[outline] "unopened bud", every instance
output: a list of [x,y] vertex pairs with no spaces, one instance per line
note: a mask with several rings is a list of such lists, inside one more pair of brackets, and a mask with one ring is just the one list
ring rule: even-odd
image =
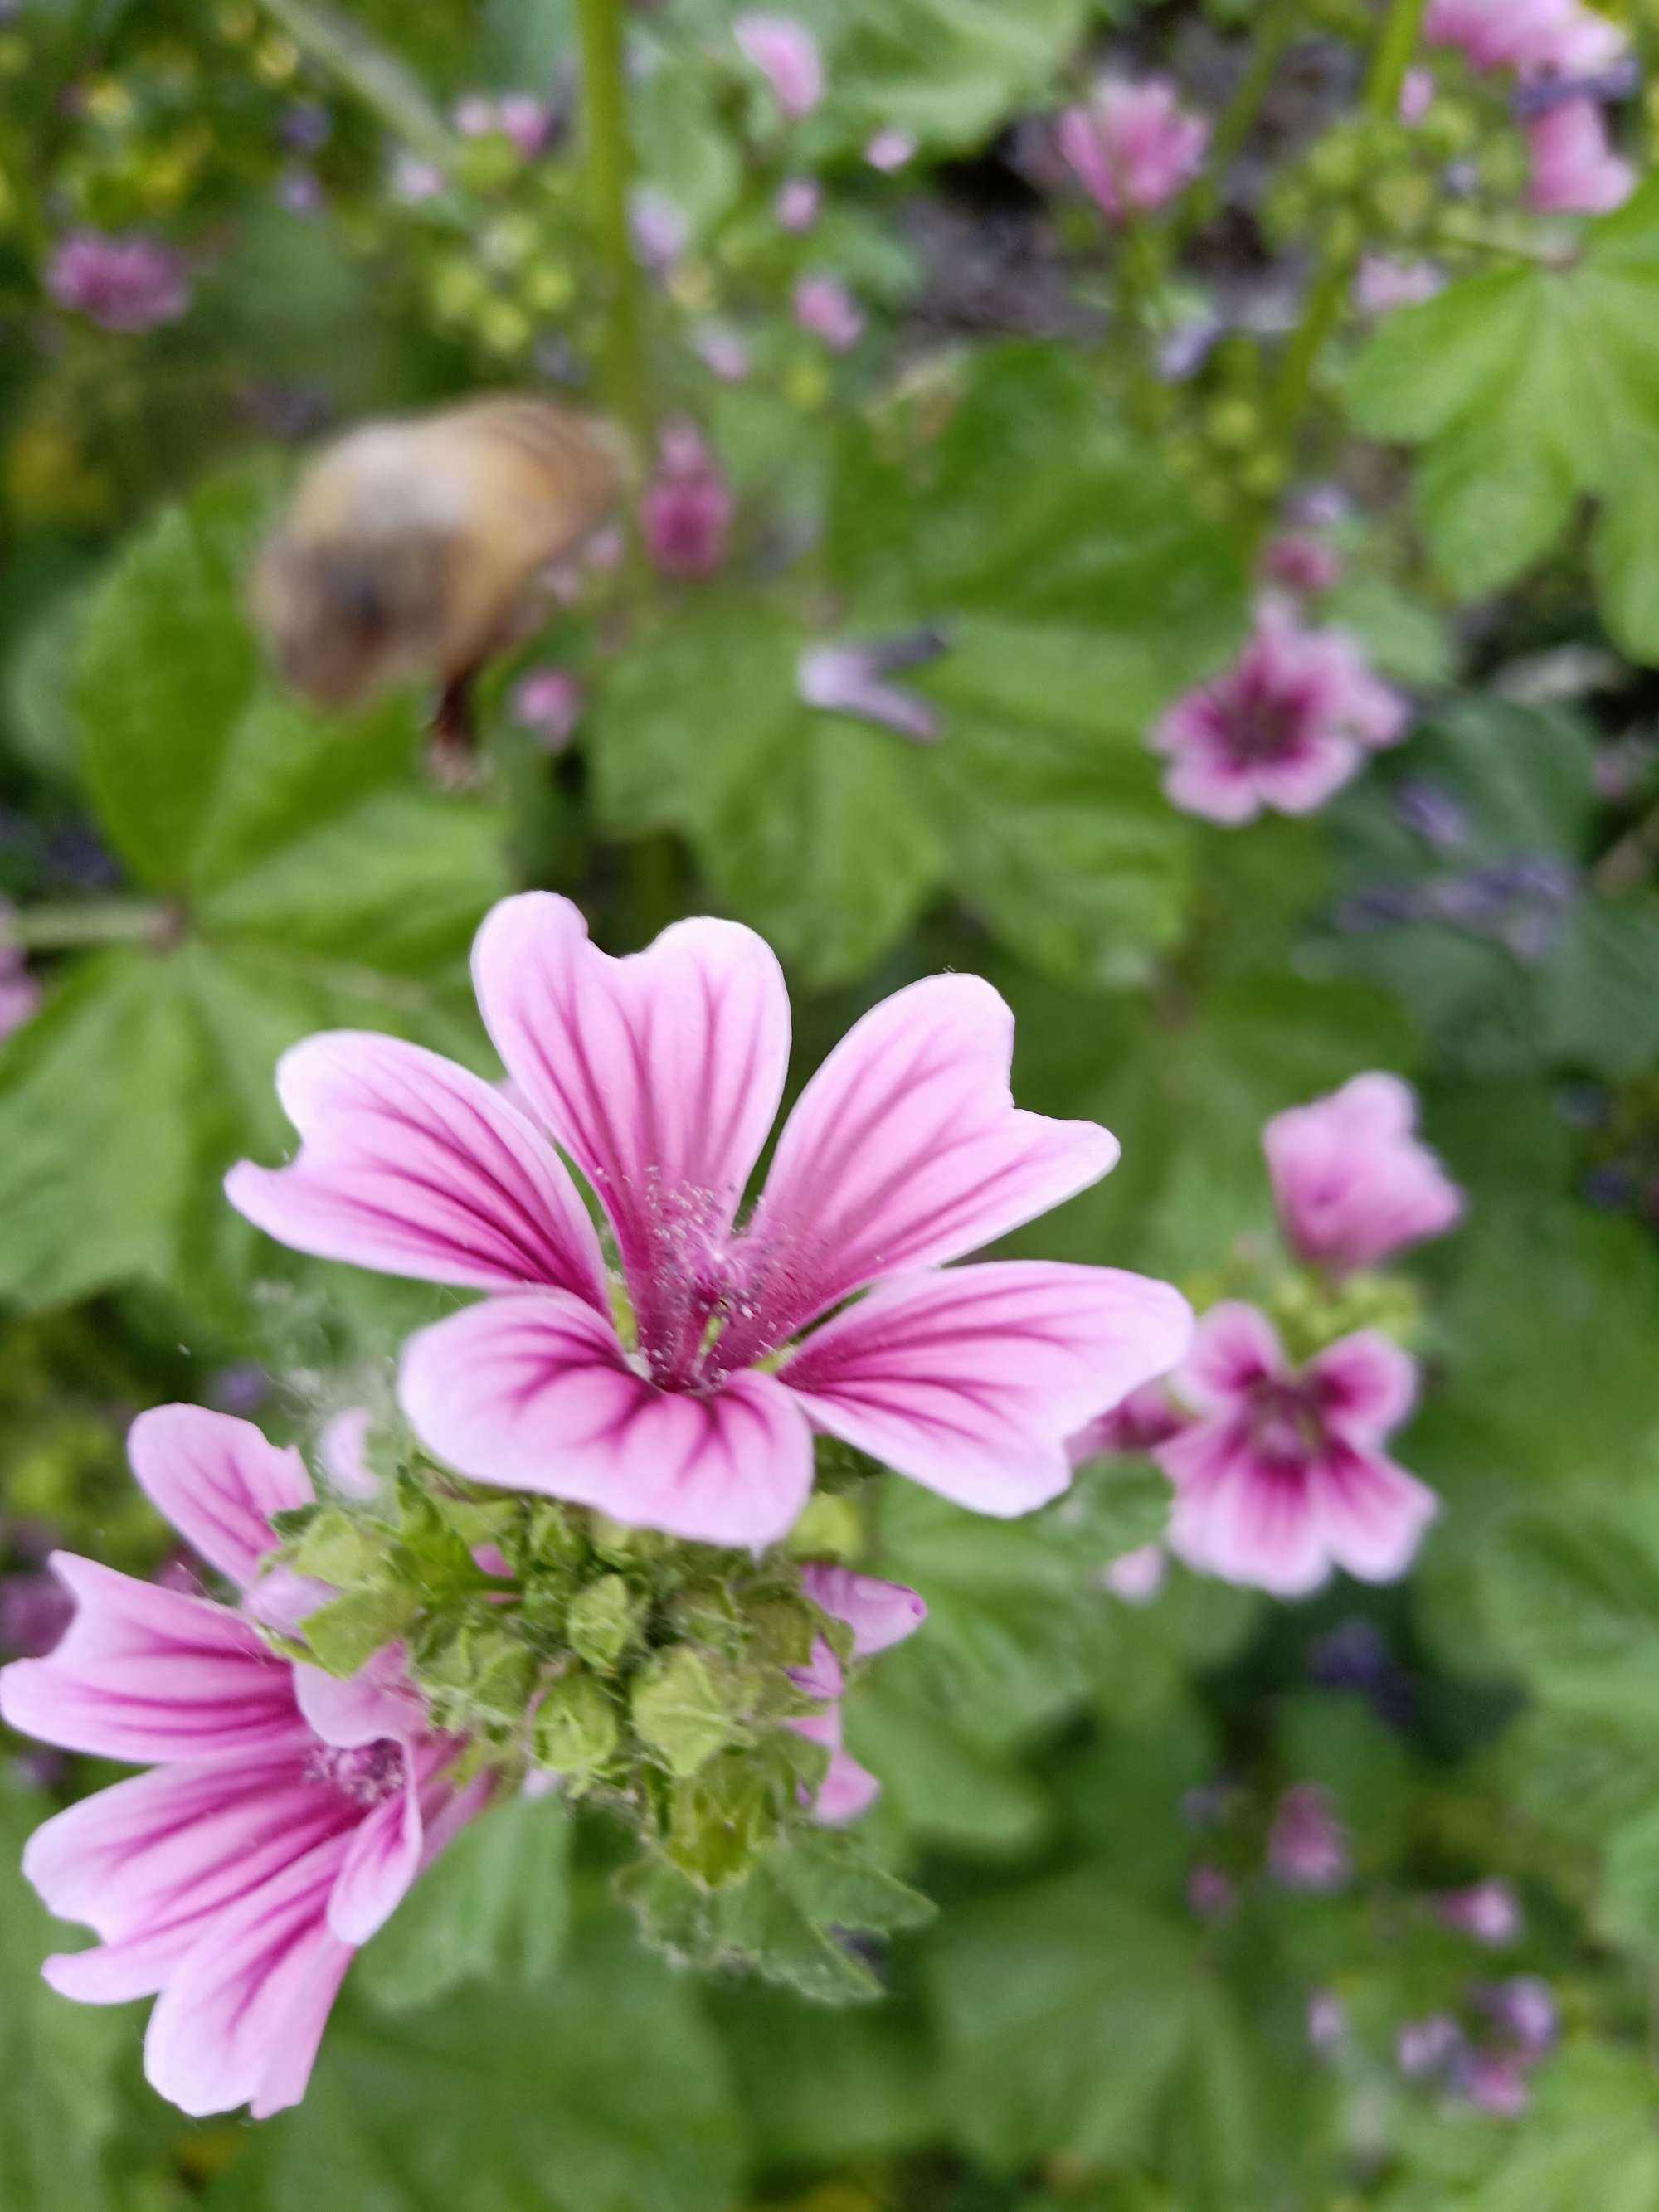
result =
[[585,1662],[601,1671],[610,1671],[638,1636],[643,1612],[641,1601],[620,1574],[609,1574],[580,1591],[569,1607],[566,1630],[570,1648]]
[[602,1686],[589,1674],[572,1670],[552,1686],[537,1712],[532,1727],[532,1756],[538,1765],[575,1780],[590,1778],[602,1767],[616,1748],[620,1732],[617,1711]]
[[634,1725],[642,1741],[657,1753],[671,1773],[681,1778],[689,1777],[731,1740],[734,1723],[710,1666],[699,1653],[688,1646],[681,1646],[660,1657],[636,1684],[630,1701]]

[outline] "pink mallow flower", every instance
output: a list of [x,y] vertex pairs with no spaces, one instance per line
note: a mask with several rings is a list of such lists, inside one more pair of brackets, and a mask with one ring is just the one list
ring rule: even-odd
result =
[[1619,27],[1577,0],[1431,0],[1422,27],[1426,42],[1458,48],[1475,70],[1509,70],[1524,77],[1548,75],[1571,76],[1605,70],[1627,51],[1627,40]]
[[823,64],[817,42],[807,27],[792,17],[751,12],[736,19],[732,33],[744,57],[766,77],[785,121],[799,121],[819,104],[824,90]]
[[890,126],[878,131],[866,143],[863,157],[870,166],[884,173],[893,173],[907,166],[914,158],[918,149],[918,143],[913,133]]
[[189,310],[191,286],[183,258],[170,247],[143,235],[118,236],[82,229],[63,239],[53,252],[45,276],[48,292],[59,307],[82,315],[107,331],[138,334],[177,321]]
[[515,722],[534,736],[544,750],[556,755],[566,748],[580,719],[584,703],[582,684],[569,670],[550,664],[527,672],[513,689],[512,711]]
[[1356,644],[1341,631],[1304,629],[1285,607],[1270,599],[1259,609],[1253,636],[1230,670],[1177,701],[1150,733],[1152,748],[1169,758],[1163,787],[1173,803],[1185,811],[1230,826],[1249,822],[1267,808],[1294,816],[1315,811],[1356,773],[1369,750],[1394,744],[1404,736],[1409,714],[1404,700],[1372,672]]
[[265,1565],[277,1540],[270,1516],[312,1500],[313,1487],[297,1453],[276,1449],[250,1424],[192,1406],[167,1406],[139,1417],[129,1441],[138,1482],[199,1554],[245,1595],[245,1610],[138,1582],[87,1559],[59,1553],[52,1564],[76,1607],[70,1630],[49,1657],[19,1662],[0,1673],[0,1716],[21,1733],[94,1757],[152,1765],[152,1771],[105,1790],[46,1822],[25,1847],[23,1870],[52,1911],[95,1929],[100,1946],[47,1959],[44,1978],[64,1996],[97,2004],[157,1995],[145,2043],[145,2074],[157,2092],[194,2116],[249,2106],[257,2118],[296,2103],[303,2094],[330,2010],[355,1952],[385,1922],[421,1871],[483,1802],[487,1784],[459,1790],[445,1777],[462,1747],[430,1733],[392,1654],[349,1682],[277,1657],[249,1615],[293,1625],[328,1593]]
[[1342,554],[1327,541],[1310,532],[1291,531],[1281,533],[1268,543],[1261,557],[1265,574],[1290,592],[1315,596],[1330,591],[1340,581],[1346,568]]
[[1369,317],[1382,317],[1404,307],[1422,304],[1444,289],[1446,280],[1443,271],[1435,263],[1421,259],[1407,261],[1393,256],[1372,252],[1363,255],[1354,281],[1354,302],[1359,312]]
[[[829,1709],[821,1715],[801,1717],[785,1723],[794,1732],[830,1750],[830,1762],[812,1806],[813,1817],[825,1825],[840,1826],[860,1816],[879,1795],[879,1781],[843,1749],[841,1703],[846,1686],[842,1664],[827,1638],[818,1637],[808,1667],[792,1671],[792,1679],[806,1694],[824,1700]],[[805,1594],[823,1611],[845,1622],[853,1632],[853,1659],[866,1658],[909,1637],[926,1618],[927,1605],[915,1590],[830,1565],[808,1565],[802,1572]]]
[[1334,1812],[1327,1792],[1316,1784],[1299,1784],[1286,1790],[1279,1802],[1267,1840],[1268,1866],[1273,1879],[1285,1888],[1316,1893],[1329,1893],[1345,1887],[1352,1869],[1347,1834]]
[[1276,1206],[1286,1239],[1302,1259],[1340,1274],[1370,1267],[1455,1226],[1464,1209],[1463,1194],[1416,1134],[1417,1102],[1412,1086],[1394,1075],[1372,1072],[1355,1078],[1332,1094],[1273,1116],[1263,1131],[1263,1144]]
[[[1032,1510],[1068,1486],[1066,1439],[1098,1411],[1179,1358],[1191,1332],[1186,1302],[1169,1285],[1109,1268],[1021,1262],[943,1267],[1100,1179],[1119,1152],[1105,1129],[1016,1111],[1008,1088],[1013,1017],[994,989],[969,975],[935,975],[896,994],[864,1016],[810,1081],[782,1130],[763,1195],[742,1229],[738,1210],[783,1092],[791,1025],[782,972],[764,941],[733,922],[690,919],[624,959],[601,953],[570,901],[534,892],[498,904],[478,933],[472,964],[483,1021],[533,1120],[479,1078],[428,1051],[386,1036],[341,1031],[309,1039],[283,1056],[277,1091],[304,1147],[283,1171],[242,1164],[227,1179],[230,1200],[249,1218],[300,1250],[490,1293],[412,1338],[402,1359],[400,1401],[428,1449],[477,1480],[589,1504],[626,1522],[718,1544],[763,1546],[789,1529],[811,1488],[814,1430],[836,1436],[966,1507],[1006,1516]],[[598,1234],[556,1146],[581,1170],[608,1221],[633,1310],[619,1331]]]
[[1416,1364],[1377,1331],[1357,1331],[1328,1347],[1298,1371],[1291,1367],[1273,1323],[1257,1308],[1228,1301],[1205,1313],[1176,1384],[1198,1416],[1154,1455],[1176,1490],[1168,1542],[1188,1564],[1227,1580],[1291,1598],[1315,1589],[1337,1565],[1367,1581],[1388,1581],[1405,1571],[1437,1505],[1432,1492],[1384,1455],[1382,1441],[1408,1413],[1415,1394]]
[[1106,216],[1119,222],[1133,212],[1153,210],[1177,197],[1199,173],[1210,141],[1209,120],[1181,107],[1174,85],[1161,78],[1138,84],[1109,77],[1097,87],[1091,103],[1066,110],[1060,118],[1056,135],[1060,152],[1088,192]]
[[821,185],[812,177],[799,176],[787,179],[779,188],[774,201],[774,216],[781,228],[795,235],[811,230],[822,210],[823,192]]
[[1444,1925],[1491,1948],[1502,1948],[1516,1942],[1522,1931],[1524,1916],[1518,1899],[1508,1883],[1491,1878],[1465,1888],[1443,1894],[1437,1902],[1437,1916]]
[[800,328],[821,339],[834,353],[849,352],[860,342],[866,326],[864,315],[847,288],[836,277],[821,275],[805,276],[795,285],[791,301],[794,320]]
[[641,498],[641,523],[647,555],[660,574],[686,580],[702,580],[715,573],[725,562],[736,505],[732,489],[695,428],[680,424],[664,433],[658,474]]
[[1633,193],[1638,178],[1634,166],[1613,150],[1603,110],[1588,97],[1567,100],[1548,108],[1526,125],[1531,158],[1529,198],[1534,210],[1544,214],[1605,214],[1622,205]]

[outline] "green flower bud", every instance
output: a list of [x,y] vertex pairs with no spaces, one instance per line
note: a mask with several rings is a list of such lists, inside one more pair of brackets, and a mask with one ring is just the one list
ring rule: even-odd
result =
[[859,1557],[864,1547],[865,1534],[862,1515],[850,1496],[817,1492],[811,1497],[787,1540],[787,1549],[793,1557],[850,1562]]
[[645,1612],[645,1603],[619,1573],[608,1574],[580,1591],[569,1606],[567,1620],[567,1633],[570,1648],[585,1662],[601,1671],[609,1672],[638,1638]]
[[635,1732],[673,1775],[688,1778],[732,1740],[736,1723],[714,1673],[701,1653],[684,1644],[663,1655],[638,1680],[632,1692],[631,1712]]
[[1218,400],[1206,410],[1205,427],[1212,443],[1224,451],[1245,452],[1257,441],[1261,426],[1261,412],[1254,403],[1243,396],[1231,396]]
[[1409,237],[1419,234],[1436,210],[1438,195],[1433,179],[1418,171],[1387,175],[1379,179],[1370,197],[1381,222],[1395,236]]
[[554,1683],[538,1708],[532,1724],[532,1754],[537,1765],[580,1783],[596,1775],[615,1752],[620,1735],[618,1716],[605,1690],[592,1676],[574,1669]]
[[383,1527],[337,1508],[325,1507],[309,1514],[304,1526],[288,1548],[288,1562],[295,1571],[326,1583],[337,1590],[346,1591],[382,1582],[387,1577],[389,1534]]
[[309,1615],[301,1625],[303,1636],[317,1664],[331,1674],[346,1678],[358,1672],[374,1655],[403,1634],[420,1607],[417,1595],[400,1585],[391,1583],[355,1590]]

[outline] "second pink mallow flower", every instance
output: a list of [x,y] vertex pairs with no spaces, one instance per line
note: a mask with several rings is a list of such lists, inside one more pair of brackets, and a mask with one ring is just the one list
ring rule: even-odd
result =
[[[402,1360],[401,1402],[427,1447],[473,1480],[562,1497],[693,1540],[760,1546],[785,1534],[811,1492],[814,1430],[833,1435],[972,1510],[1017,1516],[1058,1495],[1071,1478],[1064,1440],[1094,1415],[1179,1359],[1191,1334],[1190,1310],[1170,1285],[1115,1269],[1019,1261],[942,1268],[1099,1180],[1119,1152],[1104,1128],[1017,1111],[1008,1089],[1013,1016],[992,987],[970,975],[941,975],[909,986],[866,1014],[808,1084],[782,1131],[763,1195],[743,1228],[738,1209],[781,1097],[791,1036],[787,990],[775,956],[750,930],[714,919],[677,923],[643,953],[613,959],[591,944],[581,914],[562,896],[532,892],[497,906],[475,944],[473,970],[484,1023],[532,1118],[460,1066],[411,1044],[361,1032],[325,1034],[284,1055],[278,1092],[305,1145],[289,1169],[235,1168],[226,1189],[245,1215],[297,1249],[491,1293],[412,1339]],[[619,1329],[598,1235],[555,1144],[586,1177],[612,1231],[632,1314]]]
[[[840,1826],[858,1818],[873,1803],[880,1790],[879,1780],[843,1748],[841,1702],[846,1685],[842,1662],[826,1638],[818,1637],[808,1667],[793,1671],[797,1687],[825,1702],[826,1711],[786,1723],[799,1735],[830,1749],[830,1761],[811,1808],[816,1819],[823,1825]],[[919,1595],[911,1589],[828,1565],[809,1565],[803,1570],[803,1587],[808,1598],[851,1629],[854,1660],[869,1657],[905,1639],[921,1626],[927,1608]]]
[[486,1800],[487,1782],[459,1790],[447,1777],[462,1746],[431,1733],[392,1654],[349,1683],[276,1656],[248,1614],[290,1627],[330,1593],[265,1565],[278,1542],[270,1516],[312,1501],[312,1484],[296,1452],[276,1449],[247,1422],[180,1404],[141,1415],[129,1438],[133,1470],[154,1503],[206,1562],[244,1593],[244,1611],[136,1580],[84,1559],[59,1553],[52,1566],[76,1606],[69,1630],[50,1656],[16,1662],[0,1674],[0,1715],[18,1731],[77,1753],[154,1767],[49,1819],[25,1847],[23,1870],[52,1912],[94,1929],[100,1946],[47,1960],[45,1977],[63,1996],[97,2004],[157,1995],[145,2043],[145,2074],[158,2093],[198,2117],[249,2105],[258,2119],[301,2098],[331,2008],[356,1950],[386,1921],[421,1871]]
[[1200,172],[1208,146],[1211,129],[1207,118],[1182,108],[1173,85],[1159,78],[1139,84],[1109,77],[1100,83],[1090,104],[1070,108],[1060,115],[1055,135],[1060,153],[1092,198],[1109,218],[1120,222],[1133,213],[1153,210],[1179,195]]
[[1177,807],[1225,825],[1243,824],[1268,809],[1292,816],[1315,811],[1352,778],[1370,750],[1395,744],[1404,736],[1409,714],[1404,700],[1374,674],[1354,641],[1340,631],[1305,629],[1279,602],[1269,600],[1259,610],[1254,635],[1231,669],[1176,702],[1153,728],[1149,743],[1168,760],[1164,791]]
[[1333,1094],[1273,1116],[1265,1127],[1262,1139],[1277,1209],[1286,1239],[1301,1258],[1338,1274],[1368,1267],[1455,1227],[1464,1209],[1463,1194],[1416,1134],[1417,1103],[1412,1087],[1396,1076],[1373,1072],[1355,1078]]
[[1411,1358],[1376,1331],[1358,1331],[1330,1346],[1298,1370],[1292,1368],[1271,1321],[1252,1305],[1227,1301],[1203,1315],[1190,1355],[1172,1380],[1196,1417],[1155,1452],[1176,1491],[1168,1540],[1192,1566],[1286,1598],[1310,1592],[1338,1566],[1364,1580],[1391,1581],[1407,1568],[1438,1504],[1431,1490],[1385,1455],[1382,1439],[1407,1416],[1415,1398],[1416,1370]]

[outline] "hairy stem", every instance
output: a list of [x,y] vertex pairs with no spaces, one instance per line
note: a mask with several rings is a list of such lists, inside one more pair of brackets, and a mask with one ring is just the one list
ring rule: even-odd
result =
[[127,943],[148,943],[159,946],[171,942],[177,934],[179,920],[178,909],[167,902],[111,899],[85,903],[38,906],[9,916],[0,922],[0,945],[31,951],[49,951]]
[[[1275,424],[1281,441],[1289,447],[1308,404],[1316,367],[1339,321],[1350,289],[1358,254],[1344,224],[1336,217],[1328,230],[1300,323],[1292,335],[1282,364],[1274,403]],[[1385,118],[1396,113],[1404,82],[1417,46],[1427,0],[1390,0],[1373,54],[1363,104],[1364,113],[1371,118]]]
[[621,0],[578,0],[588,180],[605,286],[605,381],[611,410],[634,433],[644,455],[653,427],[643,345],[640,277],[629,223],[628,195],[631,168],[623,67],[623,8]]

